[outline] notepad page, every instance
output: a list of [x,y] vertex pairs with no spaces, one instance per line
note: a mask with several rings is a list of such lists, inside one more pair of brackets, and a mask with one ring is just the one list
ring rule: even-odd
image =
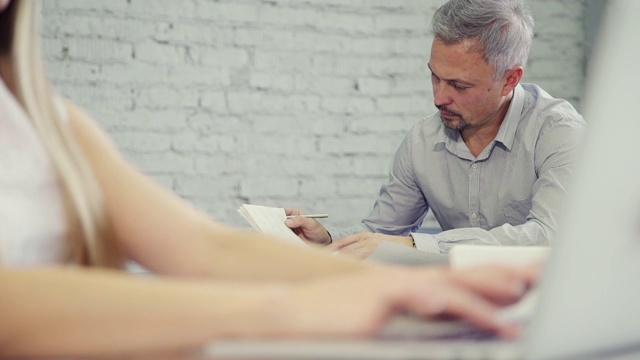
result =
[[544,262],[550,253],[551,248],[543,246],[506,246],[476,245],[465,244],[461,245],[455,245],[449,253],[451,268],[460,269],[489,264],[499,264],[511,266],[526,266],[533,263],[540,262]]
[[260,231],[261,231],[257,224],[255,222],[252,218],[249,212],[249,211],[244,208],[245,205],[244,205],[238,209],[237,210],[240,214],[255,230]]
[[306,244],[289,228],[283,223],[286,219],[286,214],[283,208],[269,207],[256,205],[244,204],[237,210],[251,225],[255,229],[267,235],[280,238],[296,244]]

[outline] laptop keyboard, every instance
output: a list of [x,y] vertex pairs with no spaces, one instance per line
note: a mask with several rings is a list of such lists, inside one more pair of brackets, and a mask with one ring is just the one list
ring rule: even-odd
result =
[[383,331],[377,338],[381,340],[392,340],[396,341],[401,340],[415,341],[436,340],[468,340],[479,341],[497,339],[497,335],[492,331],[481,329],[466,322],[457,320],[426,320],[408,316],[397,318],[387,325]]
[[[397,317],[387,325],[380,335],[378,339],[407,340],[417,340],[421,341],[432,340],[461,340],[478,341],[497,340],[498,336],[494,332],[482,329],[461,320],[427,320],[417,317],[407,315]],[[506,321],[523,324],[527,324],[538,300],[539,291],[536,289],[532,289],[518,302],[512,305],[506,307],[500,311],[500,316]]]

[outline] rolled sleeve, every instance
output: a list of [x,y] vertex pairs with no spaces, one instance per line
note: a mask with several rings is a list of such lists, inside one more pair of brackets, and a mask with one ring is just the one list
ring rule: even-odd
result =
[[431,234],[421,233],[411,233],[410,235],[413,239],[417,250],[434,253],[441,253],[438,243],[437,239]]

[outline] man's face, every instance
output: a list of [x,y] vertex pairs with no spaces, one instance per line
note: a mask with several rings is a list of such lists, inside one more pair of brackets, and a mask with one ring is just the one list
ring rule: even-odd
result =
[[493,81],[494,69],[483,60],[482,53],[471,51],[473,43],[466,43],[447,45],[438,39],[433,41],[429,64],[434,95],[435,106],[439,109],[443,124],[449,128],[458,130],[479,129],[496,122],[501,122],[500,108],[504,101],[504,96],[510,92],[504,88],[505,80]]

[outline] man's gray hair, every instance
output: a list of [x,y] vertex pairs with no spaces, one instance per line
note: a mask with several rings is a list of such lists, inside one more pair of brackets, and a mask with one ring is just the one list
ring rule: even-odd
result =
[[475,46],[473,50],[482,52],[484,60],[494,69],[494,81],[498,80],[505,74],[507,70],[515,66],[525,66],[533,36],[534,20],[523,0],[451,0],[435,11],[432,21],[432,30],[434,37],[448,45],[461,43],[468,40],[475,41]]

